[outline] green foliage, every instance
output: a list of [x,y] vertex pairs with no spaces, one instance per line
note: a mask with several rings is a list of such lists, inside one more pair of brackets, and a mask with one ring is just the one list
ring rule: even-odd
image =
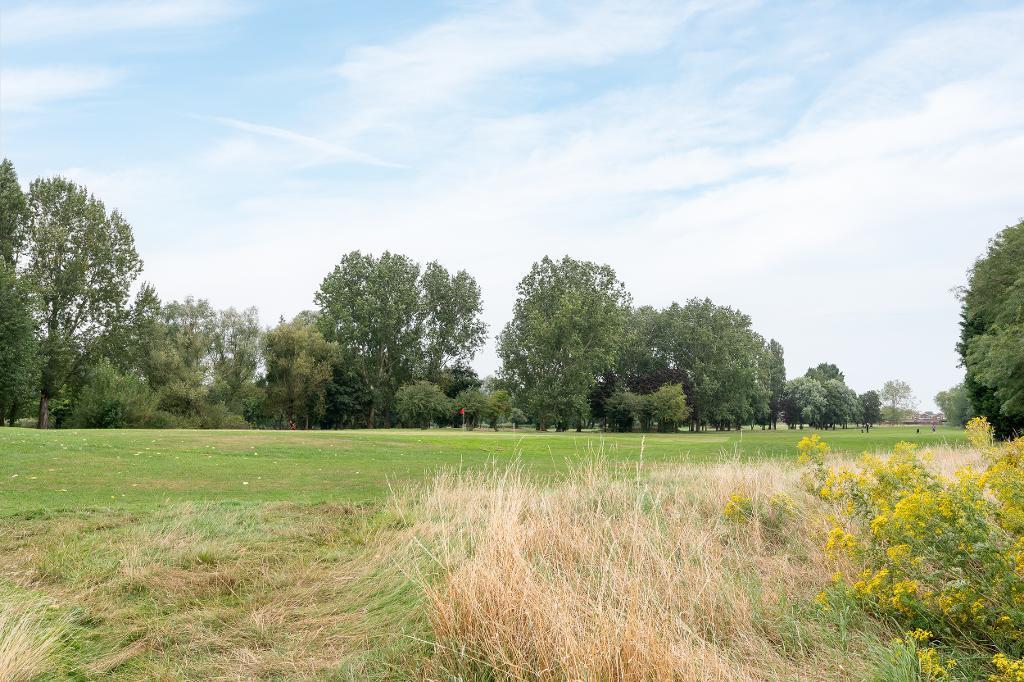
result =
[[424,352],[427,376],[433,376],[453,364],[463,364],[470,361],[485,341],[487,328],[480,318],[482,314],[482,299],[479,284],[463,269],[451,276],[445,268],[435,261],[427,264],[420,279],[419,285],[422,291],[422,311],[424,330]]
[[656,423],[660,432],[674,432],[688,419],[690,412],[682,386],[678,384],[666,384],[653,393],[644,396],[644,411],[650,420]]
[[476,388],[467,388],[460,392],[456,395],[453,402],[455,410],[465,410],[464,414],[459,415],[464,418],[463,423],[470,429],[474,428],[486,419],[489,404],[488,397],[480,390]]
[[907,414],[913,411],[917,404],[912,389],[908,383],[897,379],[886,381],[883,386],[880,395],[883,405],[882,415],[885,420],[894,423],[900,422]]
[[513,317],[498,338],[498,353],[502,360],[502,377],[512,389],[516,397],[534,417],[542,430],[554,425],[564,428],[574,424],[578,426],[589,417],[588,396],[599,374],[611,366],[618,350],[626,317],[629,295],[610,267],[566,257],[557,262],[546,257],[535,264],[519,284]]
[[149,426],[157,407],[157,399],[143,379],[122,373],[108,359],[102,359],[92,369],[76,400],[71,420],[73,425],[82,428],[117,428]]
[[354,251],[343,257],[340,263],[323,281],[315,297],[320,310],[318,325],[326,338],[337,343],[356,371],[370,400],[366,424],[375,426],[378,414],[390,410],[398,387],[416,374],[427,373],[434,378],[452,362],[459,364],[471,358],[483,342],[485,328],[479,317],[482,308],[479,286],[464,270],[452,276],[438,263],[429,264],[421,277],[419,265],[405,256],[384,252],[379,258]]
[[833,470],[823,463],[824,444],[814,438],[801,440],[802,460],[809,465],[807,479],[813,492],[842,510],[824,548],[831,555],[852,565],[851,575],[839,576],[849,594],[874,612],[901,624],[917,642],[929,645],[916,651],[923,670],[931,680],[945,677],[955,664],[940,654],[937,643],[986,657],[998,654],[992,665],[997,669],[1012,668],[1024,654],[1024,438],[1004,444],[994,444],[990,425],[981,417],[968,423],[969,439],[984,455],[983,470],[966,467],[950,478],[933,472],[928,466],[929,454],[920,454],[915,443],[898,443],[888,460],[866,453],[858,470]]
[[504,421],[510,419],[513,409],[513,404],[511,394],[507,391],[503,389],[496,389],[488,398],[487,407],[485,411],[485,417],[488,425],[497,430],[499,424]]
[[1017,224],[1007,227],[992,239],[986,253],[977,260],[970,274],[968,285],[961,295],[961,338],[958,349],[966,371],[965,386],[970,396],[973,412],[988,418],[1001,436],[1024,429],[1024,219]]
[[766,397],[767,409],[767,425],[774,429],[783,410],[784,406],[786,378],[786,372],[783,346],[777,341],[771,338],[760,358],[759,367],[759,382]]
[[935,397],[935,401],[945,416],[948,424],[962,427],[974,416],[970,399],[970,395],[964,383],[960,383],[950,389],[939,392]]
[[845,385],[845,375],[839,369],[837,365],[830,363],[821,363],[815,367],[809,368],[805,374],[805,377],[815,379],[823,383],[830,380],[836,380]]
[[396,393],[396,409],[400,420],[404,425],[426,429],[433,423],[447,420],[451,412],[452,402],[436,385],[426,381],[419,381],[402,386]]
[[267,332],[263,340],[263,351],[266,361],[267,405],[271,413],[304,428],[317,424],[324,413],[327,386],[332,376],[332,365],[338,352],[336,345],[324,339],[317,328],[299,315],[291,322],[282,322]]
[[12,421],[18,418],[34,392],[36,379],[36,346],[34,336],[34,324],[31,314],[29,293],[10,265],[0,261],[0,426],[7,420]]
[[869,390],[859,396],[859,401],[861,406],[860,411],[861,422],[869,427],[882,421],[881,404],[881,398],[878,392],[874,390]]
[[61,177],[32,181],[28,199],[28,232],[26,280],[32,291],[39,318],[41,370],[39,427],[48,427],[48,400],[60,391],[85,360],[92,343],[114,324],[127,299],[129,288],[143,266],[136,251],[131,227],[116,209],[108,213],[104,205],[83,187]]
[[0,163],[0,264],[6,265],[10,268],[15,268],[23,251],[27,237],[27,202],[18,180],[17,174],[11,161],[5,158]]
[[608,426],[612,431],[627,432],[632,431],[643,410],[643,397],[626,389],[621,389],[612,393],[605,403],[605,415]]
[[688,396],[694,422],[698,425],[708,424],[726,428],[748,423],[753,416],[753,401],[759,393],[757,364],[764,347],[764,340],[751,329],[750,317],[728,306],[718,306],[708,299],[690,299],[683,307],[675,303],[661,313],[666,346],[663,351],[673,367],[683,370],[688,378]]

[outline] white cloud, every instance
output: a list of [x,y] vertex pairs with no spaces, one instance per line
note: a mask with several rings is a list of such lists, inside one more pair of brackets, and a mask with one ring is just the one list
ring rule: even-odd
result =
[[213,23],[236,16],[245,11],[245,5],[237,0],[119,0],[82,4],[48,2],[44,1],[23,4],[4,11],[3,20],[0,24],[0,40],[7,46],[34,43],[62,38],[98,35],[122,31],[171,28]]
[[[291,143],[302,153],[300,162],[294,164],[305,167],[336,162],[350,162],[383,167],[398,168],[405,167],[400,164],[385,161],[326,140],[278,127],[253,123],[224,117],[202,117],[230,128],[255,135]],[[265,158],[264,150],[256,145],[240,144],[233,140],[227,140],[207,158],[215,163],[229,165]]]
[[49,67],[45,68],[5,69],[0,72],[0,109],[7,111],[20,111],[33,110],[48,102],[87,95],[111,87],[121,78],[122,74],[120,70],[96,67]]

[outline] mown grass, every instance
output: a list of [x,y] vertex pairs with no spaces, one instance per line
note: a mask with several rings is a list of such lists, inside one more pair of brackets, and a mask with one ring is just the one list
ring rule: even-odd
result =
[[[601,449],[611,461],[632,462],[639,457],[642,440],[646,461],[675,463],[716,461],[724,456],[753,460],[796,457],[795,442],[808,431],[753,431],[662,434],[538,433],[534,431],[383,430],[334,432],[145,430],[67,430],[42,432],[30,429],[0,428],[0,512],[67,509],[90,507],[145,508],[170,501],[286,501],[311,503],[333,501],[363,502],[383,499],[390,488],[425,479],[440,469],[523,462],[532,475],[548,475],[563,471],[591,447]],[[944,428],[933,434],[928,428],[875,428],[868,435],[853,429],[826,432],[834,448],[853,452],[888,450],[901,439],[925,444],[963,441],[958,430]]]
[[[707,483],[726,470],[757,477],[765,465],[789,472],[800,432],[744,432],[740,434],[621,435],[410,431],[346,432],[36,431],[0,428],[0,608],[21,640],[0,632],[0,659],[17,644],[23,661],[43,660],[41,679],[434,679],[516,677],[515,668],[503,668],[474,649],[473,632],[445,627],[444,609],[460,609],[458,595],[485,599],[499,584],[518,585],[486,558],[519,532],[480,532],[488,514],[505,509],[497,477],[513,470],[520,499],[562,500],[581,521],[566,527],[577,539],[599,527],[602,509],[621,517],[637,499],[643,532],[667,528],[663,493],[630,498],[644,441],[642,476],[660,491],[672,479],[673,522],[693,526],[687,561],[704,561],[702,572],[677,576],[680,585],[653,597],[706,620],[691,627],[758,621],[773,632],[768,644],[750,639],[742,675],[756,678],[759,670],[798,675],[818,667],[829,650],[804,613],[804,589],[791,601],[735,601],[743,594],[770,593],[781,585],[759,575],[785,565],[791,578],[817,569],[797,565],[818,550],[794,540],[792,556],[766,555],[760,546],[743,545],[698,558],[727,532],[714,509],[725,483]],[[648,627],[579,582],[576,596],[564,581],[545,599],[583,617],[595,602],[629,627]],[[613,572],[615,580],[658,574],[633,586],[641,592],[667,588],[665,562],[676,556],[649,537],[647,563]],[[830,431],[828,440],[851,451],[885,449],[898,439],[919,437],[914,429],[876,429],[870,433]],[[701,604],[686,603],[686,586],[726,570],[733,576],[705,613]],[[581,488],[578,465],[601,448],[607,486]],[[846,665],[867,670],[868,645],[856,648]],[[920,434],[921,441],[960,441],[952,430]],[[708,664],[724,665],[715,644],[698,651]],[[771,653],[769,668],[751,667],[755,652]],[[541,525],[533,538],[557,537],[558,527]],[[614,632],[590,632],[595,641],[614,642]],[[854,641],[876,636],[851,624]],[[492,571],[468,581],[475,565]],[[728,616],[729,604],[741,604],[742,614]],[[808,649],[792,666],[790,652]],[[564,539],[555,546],[569,551],[575,543]],[[507,594],[493,604],[516,605]],[[665,623],[652,616],[655,634]]]

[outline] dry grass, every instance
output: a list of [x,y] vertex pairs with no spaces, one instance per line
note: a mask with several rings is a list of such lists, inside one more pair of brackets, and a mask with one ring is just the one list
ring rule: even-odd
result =
[[[664,467],[624,475],[595,459],[562,483],[544,488],[518,469],[441,476],[414,500],[401,499],[398,506],[418,519],[413,531],[435,568],[418,576],[428,601],[435,643],[428,678],[680,680],[861,679],[869,675],[870,651],[884,635],[874,622],[846,623],[843,614],[822,615],[812,602],[837,567],[821,551],[828,509],[801,489],[797,467],[777,462]],[[751,497],[755,513],[749,522],[737,525],[723,517],[723,509],[736,491]],[[772,496],[782,492],[794,502],[794,512],[780,516],[768,513]],[[953,451],[935,453],[943,468],[959,468],[971,455]]]
[[[822,614],[812,601],[835,569],[821,553],[828,509],[801,490],[797,465],[777,462],[639,467],[610,464],[595,456],[562,480],[540,479],[522,467],[443,473],[430,483],[395,493],[385,507],[286,503],[167,503],[149,511],[67,510],[0,519],[0,681],[27,679],[52,670],[56,679],[298,679],[321,680],[408,679],[722,679],[862,679],[872,674],[872,651],[891,634],[862,614]],[[738,491],[753,499],[754,518],[740,525],[722,517],[727,500]],[[935,450],[936,466],[949,472],[969,462],[962,450]],[[795,510],[780,517],[768,513],[773,494],[788,493]]]
[[41,600],[6,591],[0,594],[0,682],[18,682],[30,680],[52,668],[52,658],[65,632],[65,624],[60,620],[47,619],[47,605]]

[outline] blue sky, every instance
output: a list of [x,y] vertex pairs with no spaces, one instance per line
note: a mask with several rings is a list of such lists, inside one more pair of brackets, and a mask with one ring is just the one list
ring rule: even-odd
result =
[[[167,300],[195,294],[223,307],[257,305],[267,324],[307,308],[322,278],[347,250],[396,251],[471,271],[483,286],[487,322],[496,334],[510,315],[516,283],[538,257],[569,255],[611,263],[639,303],[658,305],[703,295],[749,312],[758,331],[783,342],[791,375],[823,360],[840,364],[853,388],[866,391],[895,376],[909,381],[926,408],[935,392],[956,382],[957,303],[952,292],[994,232],[1024,215],[1024,3],[1018,2],[830,2],[432,3],[224,0],[65,2],[0,3],[0,145],[23,179],[59,173],[82,182],[133,223],[147,278]],[[497,368],[492,342],[475,361],[482,374]]]

